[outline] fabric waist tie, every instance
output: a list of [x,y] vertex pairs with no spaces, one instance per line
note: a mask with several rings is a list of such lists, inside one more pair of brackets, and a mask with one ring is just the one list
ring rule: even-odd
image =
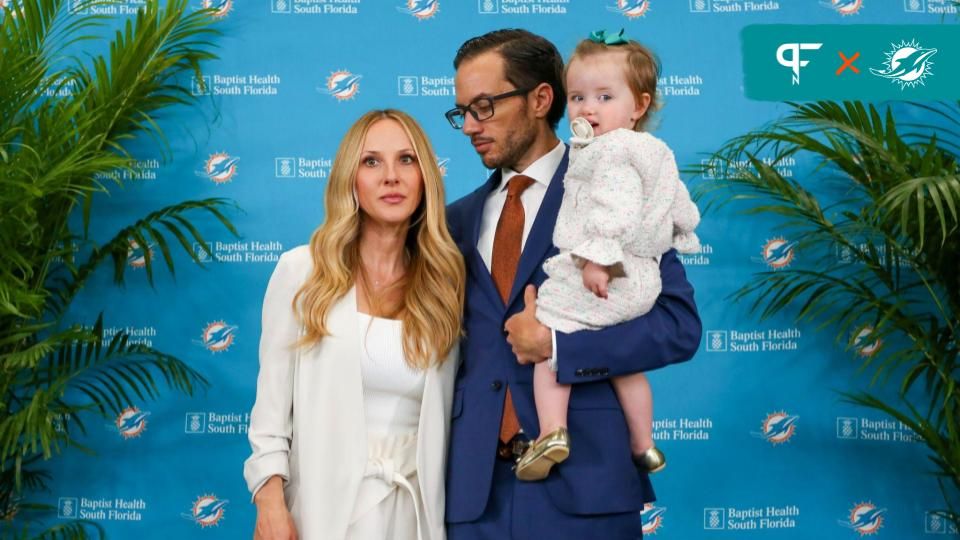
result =
[[[368,459],[363,475],[364,484],[355,506],[350,522],[354,523],[368,511],[372,509],[395,490],[400,489],[408,493],[412,500],[417,522],[417,539],[422,540],[422,518],[420,510],[422,503],[418,489],[414,488],[409,478],[413,477],[416,483],[416,451],[417,433],[379,437],[372,436],[368,437]],[[369,485],[371,481],[375,481],[377,485]]]

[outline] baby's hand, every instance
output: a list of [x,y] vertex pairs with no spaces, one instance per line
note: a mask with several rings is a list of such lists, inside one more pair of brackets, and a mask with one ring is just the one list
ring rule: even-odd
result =
[[607,267],[595,263],[591,261],[586,261],[582,269],[582,277],[584,286],[598,297],[607,299],[607,288],[610,278],[610,273]]

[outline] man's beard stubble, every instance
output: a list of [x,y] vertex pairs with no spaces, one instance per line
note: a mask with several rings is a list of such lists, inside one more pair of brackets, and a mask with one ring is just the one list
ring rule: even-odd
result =
[[[506,135],[502,142],[502,149],[501,154],[498,159],[495,155],[489,163],[485,158],[483,162],[488,169],[505,168],[510,168],[515,170],[515,166],[534,143],[537,136],[537,132],[534,123],[521,122],[516,131],[511,132]],[[525,119],[527,109],[526,102],[519,113],[520,119]]]

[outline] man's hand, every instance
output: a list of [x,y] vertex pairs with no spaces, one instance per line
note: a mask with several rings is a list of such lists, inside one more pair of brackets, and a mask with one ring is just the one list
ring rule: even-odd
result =
[[507,340],[510,344],[519,364],[539,363],[553,356],[551,330],[539,322],[535,317],[537,292],[533,285],[528,285],[524,292],[524,309],[507,320],[504,329],[508,333]]

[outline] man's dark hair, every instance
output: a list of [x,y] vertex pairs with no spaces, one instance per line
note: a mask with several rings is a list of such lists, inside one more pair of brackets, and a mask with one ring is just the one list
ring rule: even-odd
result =
[[523,29],[500,29],[470,39],[461,45],[454,60],[454,68],[458,69],[461,63],[491,51],[498,52],[504,60],[505,68],[505,79],[519,89],[531,89],[542,83],[548,83],[553,89],[554,99],[546,118],[554,131],[564,113],[566,98],[563,82],[563,60],[556,47],[547,39]]

